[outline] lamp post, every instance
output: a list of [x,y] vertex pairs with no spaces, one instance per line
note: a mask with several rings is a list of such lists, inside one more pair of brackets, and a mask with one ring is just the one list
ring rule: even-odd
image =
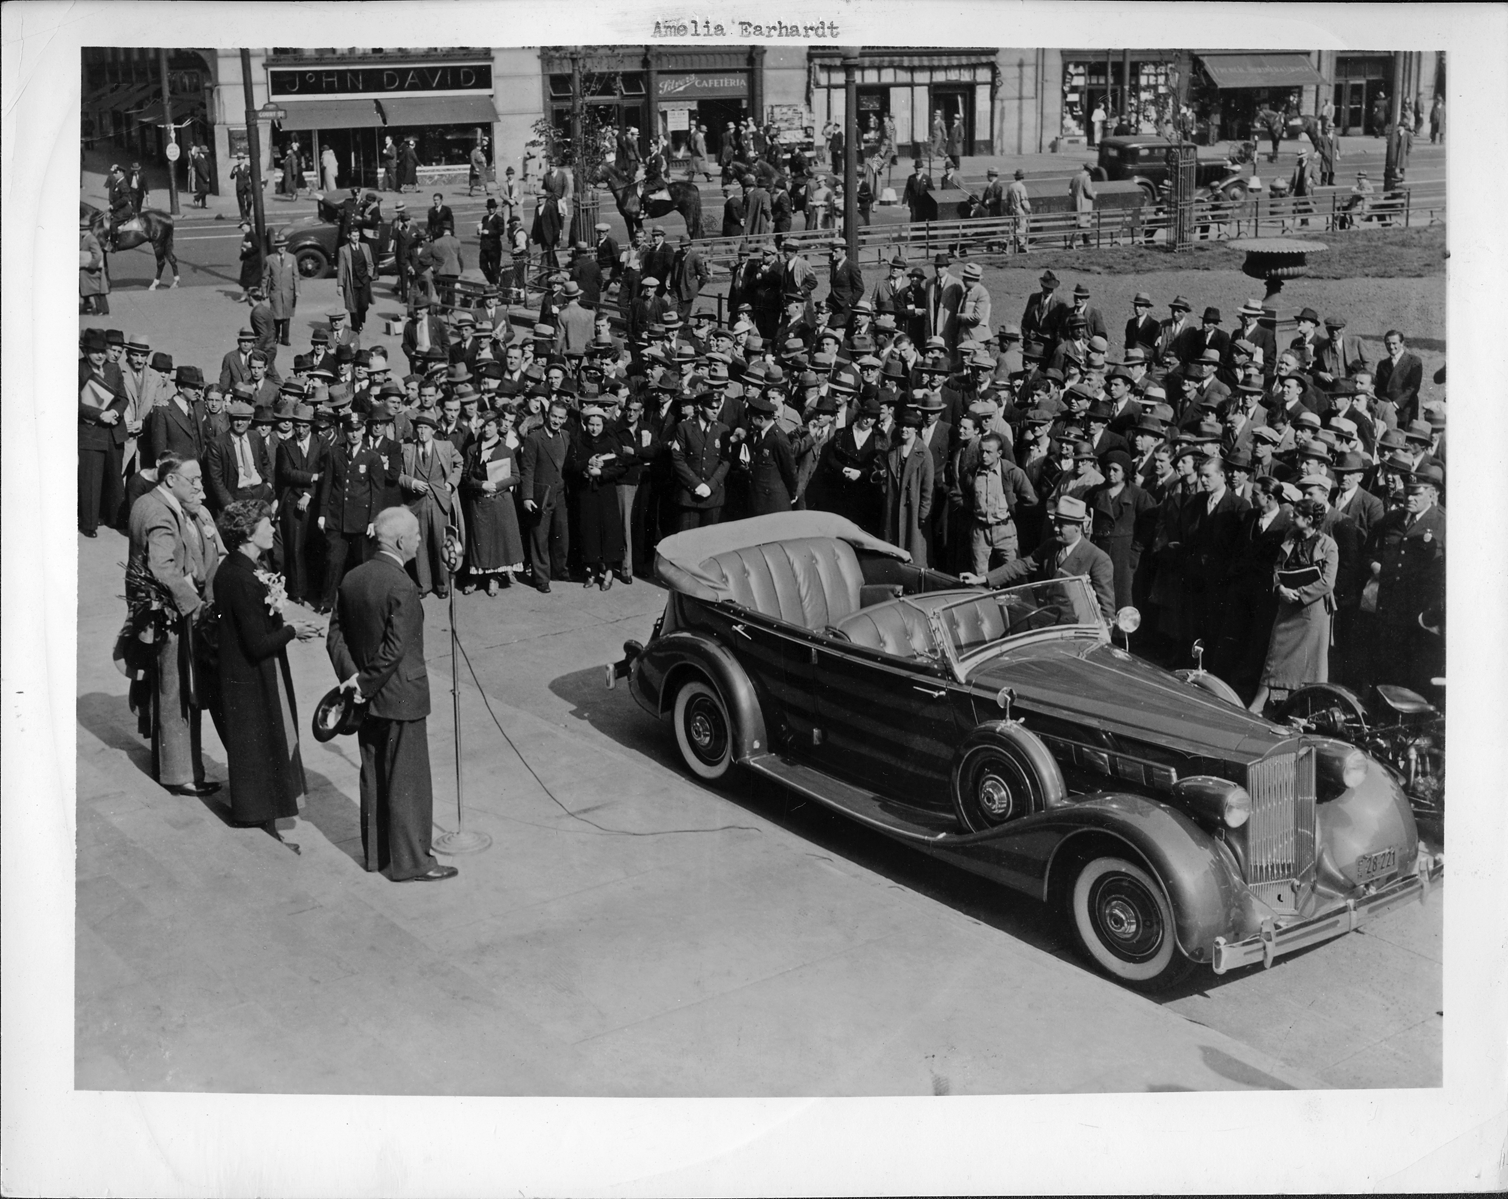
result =
[[849,259],[857,263],[858,257],[857,170],[857,144],[859,130],[857,112],[856,75],[861,47],[841,47],[845,84],[844,159],[844,227]]
[[170,205],[170,214],[174,216],[181,215],[176,178],[176,164],[180,153],[176,140],[176,132],[174,128],[169,83],[167,52],[165,48],[159,48],[158,56],[163,112],[167,141],[165,156],[168,161],[168,186]]
[[253,93],[249,50],[243,48],[240,52],[248,145],[250,163],[255,236],[260,252],[265,245],[265,218],[263,202],[260,154],[260,133]]
[[1386,140],[1383,193],[1389,193],[1400,187],[1406,168],[1406,156],[1403,151],[1403,137],[1400,131],[1403,95],[1405,87],[1404,66],[1405,54],[1395,51],[1389,121],[1386,131]]

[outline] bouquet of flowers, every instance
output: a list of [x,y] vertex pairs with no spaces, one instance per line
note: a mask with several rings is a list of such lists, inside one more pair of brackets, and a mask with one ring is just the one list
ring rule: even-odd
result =
[[267,593],[265,599],[269,612],[275,616],[282,616],[287,600],[284,577],[278,572],[259,570],[254,572],[256,578],[265,586]]

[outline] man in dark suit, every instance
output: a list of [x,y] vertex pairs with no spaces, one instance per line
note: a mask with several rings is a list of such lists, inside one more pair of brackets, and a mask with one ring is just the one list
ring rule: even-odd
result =
[[1224,587],[1239,540],[1242,516],[1251,506],[1227,488],[1226,465],[1217,457],[1203,459],[1197,469],[1198,490],[1184,503],[1184,575],[1192,634],[1212,647],[1216,643],[1222,625]]
[[1275,371],[1278,354],[1275,335],[1268,319],[1269,315],[1260,302],[1248,298],[1238,310],[1238,326],[1231,338],[1231,343],[1245,341],[1261,352],[1264,377],[1270,382]]
[[915,159],[913,165],[913,173],[906,179],[902,199],[908,208],[909,218],[912,222],[921,221],[920,209],[923,196],[933,190],[932,178],[926,173],[921,159]]
[[208,492],[207,499],[211,511],[217,514],[232,502],[243,500],[270,501],[273,497],[274,463],[262,434],[251,428],[255,409],[238,399],[229,406],[230,428],[226,433],[208,444],[204,469]]
[[101,519],[114,527],[123,499],[123,455],[128,435],[126,415],[128,400],[119,371],[110,371],[102,332],[93,328],[85,333],[85,356],[79,362],[78,442],[78,529],[85,537],[94,538]]
[[142,433],[143,465],[152,467],[163,454],[171,453],[179,457],[200,458],[204,450],[202,430],[204,383],[201,370],[195,366],[186,365],[177,367],[175,375],[175,393],[164,402],[154,407],[145,420]]
[[428,238],[432,242],[442,236],[444,231],[448,227],[452,229],[456,226],[451,209],[443,203],[443,194],[435,193],[432,198],[432,206],[427,212],[427,228]]
[[1183,296],[1176,296],[1170,304],[1170,318],[1162,322],[1157,343],[1154,352],[1154,359],[1159,362],[1170,351],[1178,355],[1181,362],[1185,360],[1179,349],[1188,343],[1182,338],[1194,328],[1189,320],[1191,305]]
[[[829,276],[830,290],[827,299],[830,311],[846,324],[851,317],[854,304],[864,297],[865,285],[862,271],[858,265],[849,258],[846,243],[835,238],[830,244],[830,269]],[[953,308],[956,314],[956,300]]]
[[278,323],[260,285],[248,289],[249,324],[255,338],[254,349],[262,352],[270,372],[275,363],[279,341]]
[[227,353],[222,360],[219,384],[222,390],[229,390],[235,383],[247,381],[251,378],[249,356],[256,347],[256,335],[250,328],[243,328],[238,332],[236,349]]
[[686,234],[682,234],[672,260],[668,282],[668,296],[673,299],[683,320],[689,319],[694,302],[712,276],[711,268],[700,251]]
[[1134,316],[1126,322],[1124,338],[1124,349],[1128,351],[1139,346],[1150,355],[1155,349],[1161,326],[1159,322],[1149,314],[1154,304],[1148,292],[1138,292],[1134,298],[1133,303]]
[[1446,518],[1437,501],[1445,477],[1438,466],[1428,464],[1406,478],[1406,505],[1388,512],[1373,532],[1366,556],[1370,575],[1379,581],[1370,667],[1366,681],[1397,682],[1428,695],[1433,691],[1431,680],[1443,672],[1443,638],[1440,633],[1443,620],[1446,566]]
[[789,440],[775,422],[776,405],[763,395],[755,395],[747,401],[746,409],[751,429],[747,444],[750,455],[751,515],[767,515],[790,511],[797,483],[794,455]]
[[519,451],[520,467],[519,487],[524,507],[530,518],[530,555],[534,584],[539,592],[549,594],[551,578],[566,579],[569,548],[569,530],[564,483],[564,468],[570,440],[565,430],[568,408],[564,399],[558,398],[551,402],[544,425],[534,429],[525,437]]
[[1374,391],[1379,400],[1394,404],[1400,428],[1406,426],[1418,417],[1418,395],[1422,382],[1422,363],[1419,358],[1406,350],[1402,333],[1394,328],[1386,333],[1384,339],[1386,355],[1378,364],[1374,373]]
[[697,413],[695,418],[678,425],[670,438],[670,454],[675,483],[673,502],[677,511],[677,532],[719,523],[726,500],[724,482],[730,466],[726,451],[729,430],[716,419],[723,402],[722,396],[708,388],[697,396]]
[[353,567],[365,562],[385,480],[385,469],[382,459],[363,443],[364,420],[359,413],[347,412],[340,419],[341,437],[331,447],[316,498],[317,524],[324,534],[327,546],[324,586],[325,598],[318,611],[328,611],[335,602],[337,590],[344,576],[349,558]]
[[1223,360],[1230,345],[1230,336],[1220,326],[1222,318],[1218,308],[1208,306],[1203,313],[1199,329],[1186,329],[1175,344],[1175,349],[1181,361],[1186,364],[1201,359],[1212,349],[1217,353],[1215,367]]
[[1102,314],[1099,309],[1087,305],[1091,293],[1082,283],[1075,286],[1070,304],[1059,306],[1054,316],[1052,335],[1060,340],[1067,335],[1066,331],[1070,324],[1083,320],[1086,337],[1100,336],[1108,340],[1108,334]]
[[611,236],[610,227],[607,223],[598,223],[593,227],[596,235],[595,256],[601,278],[607,283],[617,279],[621,270],[619,261],[621,250],[619,243]]
[[1318,342],[1310,372],[1321,387],[1332,390],[1338,382],[1346,380],[1356,372],[1369,369],[1369,365],[1358,339],[1344,335],[1346,321],[1338,316],[1325,319],[1326,337]]
[[602,269],[592,248],[584,241],[574,243],[572,263],[568,273],[568,281],[576,283],[580,290],[580,302],[583,307],[593,311],[599,307],[603,283]]
[[1055,535],[1041,543],[1030,555],[1004,563],[984,575],[964,573],[961,577],[965,582],[998,588],[1024,580],[1042,581],[1088,575],[1102,614],[1107,621],[1113,620],[1115,611],[1114,570],[1110,557],[1083,536],[1090,517],[1084,501],[1076,496],[1059,496],[1051,517]]
[[1041,290],[1029,296],[1021,322],[1022,337],[1026,342],[1036,341],[1047,342],[1056,334],[1058,311],[1066,306],[1056,292],[1059,281],[1054,272],[1049,269],[1040,276]]
[[341,585],[327,634],[327,653],[344,690],[354,690],[365,712],[357,735],[362,759],[360,787],[364,865],[369,873],[388,866],[391,881],[439,881],[457,876],[456,867],[438,865],[431,851],[433,801],[426,725],[430,704],[423,635],[424,613],[418,590],[403,567],[414,555],[419,539],[418,520],[405,508],[388,508],[377,514],[374,523],[378,550],[371,560],[354,569]]
[[306,404],[297,404],[292,411],[293,434],[278,443],[275,454],[275,483],[278,495],[278,510],[288,597],[296,602],[314,605],[320,601],[315,582],[317,575],[311,553],[317,532],[318,513],[314,500],[316,490],[326,466],[326,449],[323,442],[312,435],[313,408]]
[[663,296],[668,286],[674,258],[674,250],[667,242],[664,227],[656,225],[650,229],[650,245],[643,255],[641,261],[641,278],[651,276],[658,280],[657,294]]

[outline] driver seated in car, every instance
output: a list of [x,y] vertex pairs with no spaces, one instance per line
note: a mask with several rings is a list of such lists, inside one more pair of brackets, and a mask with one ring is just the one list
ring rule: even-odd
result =
[[1107,622],[1113,621],[1115,609],[1113,565],[1109,556],[1084,538],[1084,530],[1090,516],[1083,499],[1070,496],[1060,496],[1050,516],[1056,535],[1042,543],[1029,555],[1004,564],[983,575],[965,573],[960,576],[964,582],[974,585],[984,584],[996,588],[1023,581],[1046,581],[1054,579],[1087,576],[1095,592],[1102,614]]

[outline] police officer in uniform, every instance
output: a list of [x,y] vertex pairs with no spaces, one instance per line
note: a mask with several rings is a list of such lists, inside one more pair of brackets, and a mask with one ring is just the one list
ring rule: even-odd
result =
[[677,485],[674,500],[677,510],[677,530],[682,531],[719,523],[725,501],[724,483],[730,464],[725,452],[729,430],[716,419],[722,404],[722,397],[710,389],[697,394],[697,417],[678,425],[670,440],[671,460]]
[[[1443,673],[1444,657],[1443,622],[1445,575],[1446,519],[1437,501],[1443,482],[1443,470],[1432,464],[1417,469],[1406,481],[1406,506],[1387,512],[1373,533],[1369,568],[1378,582],[1375,637],[1368,639],[1376,656],[1370,665],[1368,681],[1396,682],[1428,694],[1432,679]],[[1399,676],[1385,677],[1395,669]]]
[[752,430],[747,443],[750,459],[752,515],[765,515],[790,511],[797,483],[794,453],[786,433],[780,428],[776,418],[777,406],[763,394],[748,399],[746,408]]

